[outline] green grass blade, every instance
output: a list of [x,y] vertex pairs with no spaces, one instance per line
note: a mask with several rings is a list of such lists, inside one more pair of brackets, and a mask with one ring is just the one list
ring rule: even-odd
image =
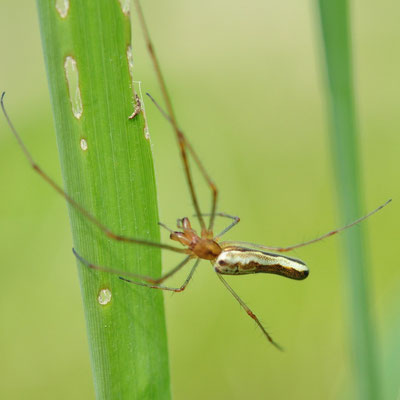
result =
[[[348,5],[346,0],[333,1],[319,0],[319,5],[329,85],[331,114],[332,121],[331,138],[332,152],[336,174],[339,202],[343,221],[348,222],[362,215],[363,213],[359,166],[358,143],[353,90],[351,41]],[[351,324],[351,351],[354,358],[354,376],[359,399],[379,399],[379,388],[373,323],[369,305],[370,297],[368,282],[368,258],[364,244],[363,228],[351,230],[343,234],[345,243],[346,263],[345,268],[347,281],[348,299]]]
[[[38,0],[39,19],[64,183],[67,193],[113,231],[123,235],[159,241],[159,233],[155,181],[149,140],[145,138],[143,114],[129,121],[128,117],[133,111],[133,93],[127,53],[131,38],[130,15],[124,12],[119,1],[54,1]],[[78,264],[96,395],[97,399],[170,399],[170,390],[166,334],[162,292],[127,284],[114,275],[87,269],[83,264]],[[75,209],[69,206],[74,246],[83,257],[93,263],[157,277],[161,272],[161,255],[159,249],[121,243],[109,239]],[[72,57],[76,62],[77,76],[67,79],[64,66],[67,57]],[[79,87],[82,111],[73,113],[70,97],[79,96],[76,91],[77,83]],[[111,291],[111,301],[103,306],[97,299],[102,288]],[[56,9],[56,4],[64,7],[68,5],[66,15]],[[81,147],[82,138],[87,142],[87,150]],[[74,107],[80,108],[79,100],[73,99]]]

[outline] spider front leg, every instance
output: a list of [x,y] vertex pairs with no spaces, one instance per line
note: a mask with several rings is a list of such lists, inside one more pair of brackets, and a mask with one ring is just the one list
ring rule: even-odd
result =
[[5,92],[3,92],[0,98],[0,105],[7,122],[21,149],[33,170],[40,175],[43,180],[45,181],[73,207],[88,220],[97,227],[108,237],[114,240],[141,245],[145,245],[165,249],[176,252],[186,254],[185,250],[171,245],[154,242],[144,239],[128,237],[119,234],[112,231],[92,214],[76,201],[68,194],[43,170],[39,166],[33,158],[31,154],[26,147],[21,137],[15,128],[4,106],[4,100]]
[[[216,214],[216,210],[218,194],[218,189],[206,170],[196,153],[181,130],[177,127],[175,119],[165,111],[149,93],[146,93],[164,117],[169,121],[176,132],[181,149],[185,172],[187,176],[189,186],[194,204],[195,211],[201,225],[202,231],[212,231]],[[212,200],[211,213],[207,214],[201,213],[197,203],[197,198],[192,185],[192,179],[187,160],[187,154],[186,149],[188,150],[208,185],[212,194]],[[209,215],[210,219],[208,228],[207,230],[202,216]],[[168,104],[169,99],[165,98]]]

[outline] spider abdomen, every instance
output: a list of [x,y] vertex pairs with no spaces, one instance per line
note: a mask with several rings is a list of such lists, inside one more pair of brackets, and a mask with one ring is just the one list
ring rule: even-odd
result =
[[216,272],[220,274],[229,275],[239,275],[259,273],[268,273],[275,274],[298,280],[304,279],[309,275],[309,270],[305,263],[300,260],[272,253],[241,247],[233,246],[224,248],[213,264]]

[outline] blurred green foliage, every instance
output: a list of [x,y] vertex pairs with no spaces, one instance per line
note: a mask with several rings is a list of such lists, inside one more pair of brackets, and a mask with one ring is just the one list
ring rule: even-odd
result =
[[[226,238],[283,246],[309,239],[338,225],[334,176],[329,150],[326,89],[315,3],[254,1],[247,4],[223,1],[187,2],[174,0],[167,2],[147,1],[144,9],[181,125],[217,183],[221,192],[220,210],[241,216],[242,222]],[[165,295],[173,392],[175,399],[353,398],[354,392],[347,306],[340,240],[333,238],[292,253],[309,264],[311,276],[302,283],[275,276],[247,276],[228,280],[286,350],[282,355],[271,346],[217,280],[209,264],[203,262],[186,292],[176,296]],[[31,171],[4,122],[0,118],[0,215],[1,273],[0,310],[1,398],[94,398],[82,308],[65,203]],[[385,398],[394,398],[399,391],[400,329],[399,305],[400,273],[396,259],[399,234],[400,124],[398,117],[400,55],[391,47],[400,40],[400,29],[396,16],[400,9],[392,0],[376,3],[357,1],[352,4],[355,87],[359,120],[362,175],[367,212],[392,196],[393,204],[356,229],[365,229],[371,264],[372,313],[374,317]],[[6,91],[9,112],[36,159],[54,178],[61,179],[35,8],[33,2],[3,0],[0,6],[0,36],[1,40],[0,89]],[[148,101],[146,105],[156,166],[161,220],[172,227],[177,217],[193,215],[172,130]],[[161,97],[140,33],[134,18],[135,75],[157,99]],[[208,208],[209,191],[199,178],[199,189],[204,203]],[[175,264],[174,255],[164,254],[164,270]]]
[[[326,0],[319,0],[321,34],[323,38],[327,80],[329,84],[328,96],[331,144],[330,145],[336,179],[337,196],[343,224],[362,215],[363,203],[363,184],[361,180],[359,156],[359,137],[357,119],[355,108],[353,76],[352,21],[349,15],[349,2],[345,0],[334,1]],[[343,242],[345,250],[344,265],[347,273],[343,277],[346,282],[349,320],[351,355],[354,359],[352,364],[354,392],[354,397],[363,400],[374,400],[381,397],[379,370],[377,358],[375,325],[370,306],[371,294],[369,287],[369,257],[367,247],[365,246],[364,229],[351,229],[344,235]]]

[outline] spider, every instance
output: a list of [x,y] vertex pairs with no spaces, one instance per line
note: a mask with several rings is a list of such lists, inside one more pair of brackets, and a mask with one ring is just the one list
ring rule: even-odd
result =
[[[6,119],[25,156],[34,170],[76,209],[107,236],[115,240],[134,244],[151,246],[183,254],[187,256],[174,268],[159,278],[153,278],[90,263],[73,249],[75,255],[83,264],[92,269],[116,274],[125,282],[150,288],[178,292],[185,290],[201,260],[206,260],[210,261],[218,277],[244,310],[256,323],[270,343],[278,349],[282,349],[272,338],[256,316],[226,281],[223,275],[240,275],[260,273],[268,273],[280,275],[294,280],[304,280],[309,274],[309,270],[305,263],[298,259],[279,254],[314,243],[334,235],[359,223],[386,206],[391,199],[368,214],[341,228],[333,230],[314,239],[287,247],[273,247],[244,242],[220,241],[223,235],[240,222],[239,217],[217,211],[218,189],[206,171],[195,151],[178,125],[167,90],[166,86],[146,24],[139,0],[135,0],[135,4],[145,40],[161,89],[164,101],[166,105],[166,111],[148,94],[152,101],[172,126],[177,138],[186,179],[196,216],[200,226],[200,233],[193,229],[189,218],[178,219],[177,230],[173,230],[160,223],[161,226],[170,232],[170,239],[179,243],[180,247],[120,235],[112,231],[72,198],[37,165],[12,123],[5,109],[4,102],[4,92],[1,97],[1,106]],[[211,190],[212,201],[211,212],[207,214],[202,213],[196,193],[188,160],[190,154]],[[179,287],[170,287],[162,284],[192,260],[195,261],[184,283]],[[218,234],[214,235],[214,221],[217,216],[232,220],[232,222]],[[137,97],[135,111],[130,118],[134,118],[140,111],[140,101]],[[205,217],[209,217],[209,224],[205,224]]]

